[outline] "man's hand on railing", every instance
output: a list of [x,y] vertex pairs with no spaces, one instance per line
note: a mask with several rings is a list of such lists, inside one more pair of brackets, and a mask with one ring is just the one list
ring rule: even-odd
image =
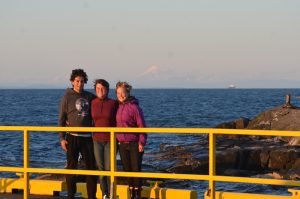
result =
[[61,146],[64,151],[67,151],[67,146],[68,142],[64,139],[63,138],[60,142]]

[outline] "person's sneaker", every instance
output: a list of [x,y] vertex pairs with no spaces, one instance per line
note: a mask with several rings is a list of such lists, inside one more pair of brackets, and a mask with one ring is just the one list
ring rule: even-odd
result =
[[103,199],[110,199],[110,197],[106,195],[105,196],[104,194]]

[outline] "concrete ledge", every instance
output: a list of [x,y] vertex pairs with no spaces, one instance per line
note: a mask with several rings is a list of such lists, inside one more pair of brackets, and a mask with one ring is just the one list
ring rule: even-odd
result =
[[[296,199],[295,197],[291,196],[281,196],[277,195],[261,194],[242,193],[229,192],[216,192],[216,194],[215,199]],[[211,197],[208,192],[205,192],[204,197],[204,199],[211,199]]]
[[[185,199],[197,199],[197,192],[193,190],[171,189],[165,188],[161,188],[157,186],[153,186],[151,187],[143,187],[142,193],[142,197],[149,198],[172,199],[176,198]],[[62,191],[66,191],[66,181],[42,180],[37,180],[33,179],[29,181],[30,194],[39,195],[57,196]],[[13,190],[23,190],[24,183],[23,178],[0,178],[0,193],[13,193]],[[128,185],[117,185],[117,189],[116,192],[120,199],[126,199],[130,198],[130,193]],[[77,193],[81,193],[83,198],[87,198],[86,183],[77,183]],[[100,184],[97,184],[97,191],[96,198],[102,198],[102,193],[100,188]]]
[[[66,185],[64,181],[44,180],[35,180],[33,179],[29,181],[29,184],[30,194],[43,195],[57,195],[57,193],[62,191],[66,191]],[[22,190],[24,185],[24,183],[23,178],[1,178],[0,181],[0,193],[12,193],[14,189],[15,190]]]

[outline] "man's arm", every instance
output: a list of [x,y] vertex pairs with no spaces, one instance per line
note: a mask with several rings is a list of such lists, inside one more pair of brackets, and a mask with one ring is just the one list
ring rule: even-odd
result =
[[[67,126],[67,119],[66,106],[66,102],[65,98],[63,98],[60,104],[60,109],[59,113],[58,126],[63,127]],[[65,139],[66,132],[60,132],[59,134],[60,142],[61,146],[64,151],[67,151],[67,146],[68,142]]]

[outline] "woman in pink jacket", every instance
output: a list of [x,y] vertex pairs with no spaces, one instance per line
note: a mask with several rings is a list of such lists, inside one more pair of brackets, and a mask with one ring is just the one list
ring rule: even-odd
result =
[[[116,92],[119,105],[116,116],[116,127],[137,127],[142,128],[146,126],[142,110],[139,106],[138,100],[134,97],[130,95],[132,87],[126,82],[118,82],[116,85]],[[147,134],[143,133],[118,133],[116,136],[119,143],[119,149],[121,160],[123,166],[123,170],[127,172],[137,172],[141,171],[141,166],[144,149],[147,139]],[[131,199],[140,199],[141,195],[141,178],[128,178],[128,184],[130,188],[131,192]]]

